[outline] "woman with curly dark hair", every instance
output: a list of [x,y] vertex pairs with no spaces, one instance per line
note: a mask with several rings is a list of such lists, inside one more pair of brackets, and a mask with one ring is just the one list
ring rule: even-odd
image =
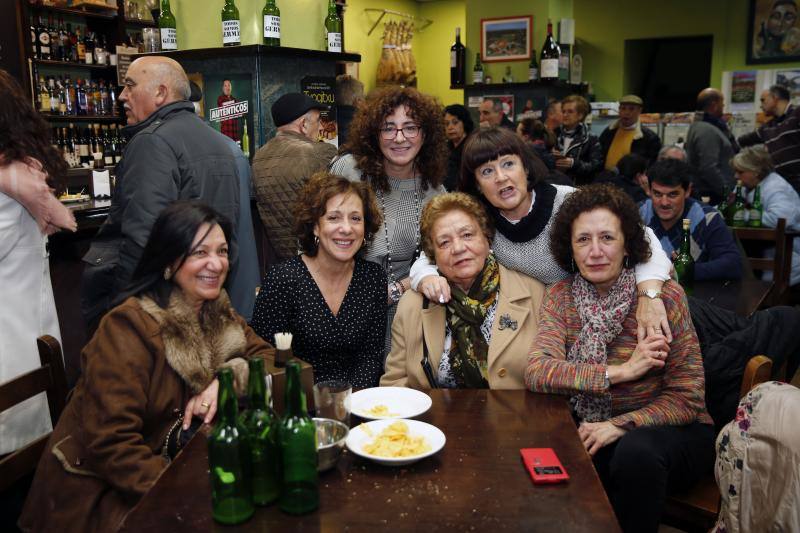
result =
[[[445,174],[447,157],[445,134],[442,124],[442,108],[435,99],[412,88],[400,88],[392,87],[373,92],[358,110],[351,124],[347,144],[343,147],[344,153],[331,163],[331,172],[355,181],[364,181],[370,184],[375,192],[384,220],[373,241],[366,248],[363,258],[384,266],[388,276],[387,300],[391,306],[387,325],[391,324],[397,302],[410,285],[408,278],[409,270],[420,244],[419,221],[423,207],[434,196],[445,191],[440,184]],[[387,354],[390,341],[389,331],[387,327]]]
[[295,230],[303,253],[273,267],[267,272],[255,304],[251,326],[265,340],[272,343],[277,332],[293,333],[293,351],[296,356],[312,364],[316,381],[343,380],[357,387],[376,386],[383,371],[384,329],[374,325],[386,322],[386,273],[379,265],[356,257],[357,252],[369,243],[381,224],[382,218],[373,193],[366,183],[356,182],[325,172],[319,172],[311,177],[299,194],[295,208]]
[[665,282],[661,293],[672,333],[672,342],[659,332],[637,341],[636,305],[638,298],[633,267],[646,259],[650,253],[636,205],[624,192],[609,184],[588,185],[567,197],[556,216],[550,232],[550,247],[558,265],[574,274],[550,287],[541,306],[539,328],[525,375],[525,382],[532,392],[567,395],[579,424],[578,432],[597,469],[624,531],[657,531],[667,489],[687,488],[712,469],[714,461],[714,428],[705,404],[704,373],[700,347],[682,288],[674,281]]

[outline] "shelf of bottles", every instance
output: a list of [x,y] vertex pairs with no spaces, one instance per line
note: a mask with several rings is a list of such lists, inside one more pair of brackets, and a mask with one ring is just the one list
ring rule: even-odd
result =
[[97,122],[88,124],[76,124],[71,121],[68,125],[53,128],[52,135],[52,143],[63,155],[70,168],[75,169],[105,168],[117,165],[121,161],[126,141],[121,134],[121,128],[116,123],[108,124],[101,124]]

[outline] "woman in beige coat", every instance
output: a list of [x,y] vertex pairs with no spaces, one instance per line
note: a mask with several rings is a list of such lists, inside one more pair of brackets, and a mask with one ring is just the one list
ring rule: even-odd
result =
[[499,265],[490,249],[494,231],[483,207],[471,196],[461,193],[449,193],[433,198],[423,211],[420,225],[423,249],[428,257],[434,257],[440,272],[450,285],[451,298],[447,305],[427,300],[421,293],[407,292],[401,299],[392,326],[392,350],[386,362],[386,372],[381,379],[381,385],[406,386],[419,389],[438,388],[476,388],[523,389],[528,349],[536,333],[544,287],[539,281]]
[[212,421],[216,411],[218,383],[213,374],[221,367],[233,368],[237,393],[243,394],[248,376],[246,359],[271,354],[271,346],[259,338],[234,311],[223,288],[228,270],[227,251],[231,225],[208,206],[193,202],[177,202],[163,211],[156,221],[135,275],[130,297],[103,317],[97,332],[81,353],[82,374],[43,454],[19,524],[24,531],[58,531],[103,532],[116,530],[125,516],[165,469],[184,431]]

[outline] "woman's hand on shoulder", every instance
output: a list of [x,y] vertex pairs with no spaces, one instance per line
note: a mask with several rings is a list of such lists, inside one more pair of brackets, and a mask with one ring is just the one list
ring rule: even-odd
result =
[[[665,360],[669,352],[669,346],[666,337],[663,335],[657,334],[648,336],[645,340],[639,341],[630,359],[621,365],[615,367],[609,367],[609,379],[614,383],[633,381],[640,378],[653,368],[662,368],[665,364]],[[612,377],[612,368],[619,372],[613,372],[614,376]]]
[[592,456],[601,448],[614,442],[623,436],[627,431],[607,421],[594,423],[586,422],[582,422],[578,429],[579,435],[588,453]]
[[423,278],[418,285],[417,289],[431,301],[435,303],[446,304],[451,298],[449,283],[445,277],[436,275],[430,275]]
[[183,430],[189,429],[193,415],[199,418],[203,418],[204,424],[210,424],[213,420],[217,410],[217,402],[219,383],[216,377],[203,391],[191,398],[187,404],[183,420]]

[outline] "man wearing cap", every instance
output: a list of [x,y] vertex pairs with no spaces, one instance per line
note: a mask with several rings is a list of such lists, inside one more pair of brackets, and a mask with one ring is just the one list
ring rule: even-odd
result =
[[293,206],[299,190],[311,175],[326,168],[336,153],[336,146],[318,140],[320,125],[320,111],[327,107],[302,93],[289,93],[280,97],[271,107],[272,118],[277,129],[277,135],[258,150],[253,160],[253,179],[259,212],[269,240],[278,261],[286,260],[297,254],[298,246],[293,227]]
[[636,154],[646,159],[649,165],[655,161],[661,147],[661,142],[657,134],[648,128],[643,128],[640,123],[639,117],[643,107],[643,101],[638,95],[625,95],[619,101],[619,119],[606,128],[601,134],[599,139],[604,159],[604,169],[613,170],[622,157],[631,153]]
[[123,133],[129,139],[121,162],[115,169],[116,183],[108,216],[96,235],[83,259],[86,264],[82,279],[81,309],[91,332],[105,312],[117,303],[127,286],[140,259],[154,222],[162,210],[176,200],[197,200],[207,203],[233,222],[234,230],[230,245],[231,264],[236,264],[239,205],[239,179],[235,159],[223,136],[195,115],[189,80],[180,64],[168,57],[148,56],[132,61],[124,80],[124,87],[119,99],[123,104],[127,120]]

